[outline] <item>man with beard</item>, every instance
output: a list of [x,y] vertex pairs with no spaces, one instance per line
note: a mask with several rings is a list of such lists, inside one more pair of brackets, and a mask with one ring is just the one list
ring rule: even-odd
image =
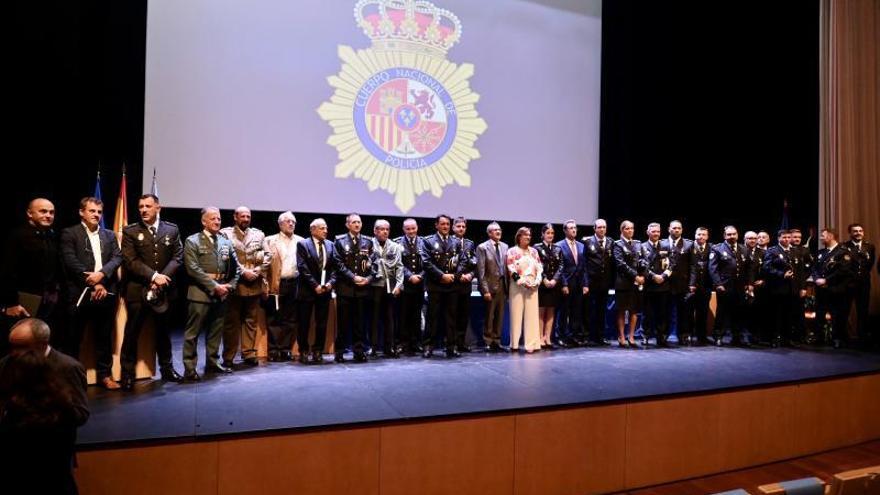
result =
[[690,275],[689,279],[690,309],[694,312],[689,314],[693,319],[692,329],[697,345],[705,345],[707,341],[707,331],[709,308],[713,284],[708,268],[709,262],[709,257],[712,247],[708,242],[709,232],[706,227],[698,227],[695,232],[695,239],[692,247]]
[[852,286],[848,294],[848,300],[855,303],[857,322],[856,328],[858,341],[863,345],[867,345],[876,337],[870,334],[868,322],[871,285],[871,272],[876,260],[875,246],[864,240],[864,227],[858,223],[852,223],[848,228],[850,239],[843,245],[851,252],[853,259],[853,267],[854,277]]
[[715,346],[723,346],[723,337],[726,331],[731,331],[733,344],[749,347],[750,343],[742,334],[744,309],[746,302],[746,297],[752,290],[750,283],[750,262],[744,246],[738,243],[738,233],[736,228],[732,226],[725,226],[724,231],[724,242],[713,246],[709,255],[709,271],[716,294],[717,302],[717,311],[714,330],[715,338]]

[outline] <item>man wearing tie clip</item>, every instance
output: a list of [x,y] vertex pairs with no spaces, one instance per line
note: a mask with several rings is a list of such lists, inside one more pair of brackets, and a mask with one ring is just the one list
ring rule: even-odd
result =
[[348,233],[337,236],[334,245],[334,252],[338,269],[336,284],[336,290],[338,309],[337,333],[335,343],[335,362],[340,363],[344,362],[344,354],[347,335],[351,334],[351,342],[355,362],[367,362],[364,342],[365,338],[366,310],[371,294],[370,285],[372,274],[371,263],[373,243],[369,237],[361,235],[362,223],[360,216],[352,212],[346,219]]
[[383,326],[383,355],[387,358],[395,358],[399,357],[394,340],[394,302],[400,295],[403,289],[404,275],[402,256],[402,247],[389,239],[390,227],[389,222],[383,219],[378,219],[374,225],[372,271],[372,326],[371,340],[374,352],[379,342],[379,326]]
[[[335,284],[337,272],[333,243],[327,240],[327,225],[324,219],[318,218],[310,223],[310,237],[297,243],[297,268],[298,272],[297,307],[297,342],[299,350],[299,362],[303,364],[319,364],[323,362],[323,355],[332,289]],[[313,310],[315,317],[315,344],[309,345],[309,332]]]

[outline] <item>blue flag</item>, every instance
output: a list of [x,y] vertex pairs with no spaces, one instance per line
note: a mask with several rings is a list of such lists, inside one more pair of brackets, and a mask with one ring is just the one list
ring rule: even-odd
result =
[[[102,201],[101,186],[101,181],[100,170],[98,170],[94,194],[93,196],[98,199]],[[99,228],[105,228],[105,224],[103,215],[102,214],[99,224]]]

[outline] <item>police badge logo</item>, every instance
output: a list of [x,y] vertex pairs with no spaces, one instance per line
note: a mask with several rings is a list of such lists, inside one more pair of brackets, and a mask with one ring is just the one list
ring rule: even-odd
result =
[[364,180],[370,192],[381,188],[394,196],[395,204],[404,214],[414,207],[418,196],[429,191],[436,197],[441,197],[445,186],[455,183],[463,187],[470,187],[469,162],[481,156],[473,144],[488,127],[475,108],[480,96],[470,89],[468,80],[474,74],[474,65],[467,63],[457,65],[446,60],[446,52],[461,38],[462,26],[456,15],[425,0],[359,0],[353,11],[358,25],[372,41],[372,47],[356,51],[345,44],[338,47],[338,54],[343,63],[340,73],[327,79],[335,91],[330,100],[321,104],[317,112],[334,130],[326,142],[337,149],[339,162],[335,169],[335,177],[342,179],[352,176]]

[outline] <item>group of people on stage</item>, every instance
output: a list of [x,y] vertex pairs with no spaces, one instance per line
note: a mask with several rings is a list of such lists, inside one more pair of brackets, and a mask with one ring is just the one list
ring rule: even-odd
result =
[[[344,362],[349,340],[355,362],[366,362],[371,356],[432,355],[439,344],[450,359],[471,350],[467,343],[472,289],[484,298],[482,337],[487,352],[535,350],[609,344],[604,335],[609,293],[614,292],[619,347],[647,346],[649,337],[665,348],[674,321],[680,346],[710,343],[707,321],[711,293],[715,291],[718,305],[711,342],[720,347],[728,331],[735,345],[749,346],[755,339],[777,347],[805,340],[804,302],[808,285],[815,287],[818,315],[831,314],[832,343],[836,348],[846,343],[849,309],[855,301],[859,340],[868,341],[867,313],[875,251],[858,223],[849,226],[849,240],[843,244],[832,227],[821,231],[824,247],[814,259],[797,229],[778,231],[775,246],[766,232],[746,232],[742,244],[735,226],[724,227],[723,242],[710,245],[708,228],[697,227],[693,240],[684,239],[681,221],[669,222],[666,235],[658,222],[647,225],[645,241],[635,240],[635,224],[623,220],[618,240],[607,236],[607,222],[597,218],[593,235],[579,239],[575,220],[564,221],[561,241],[551,223],[534,233],[525,226],[517,230],[513,247],[501,241],[502,229],[495,221],[487,226],[487,239],[479,245],[466,237],[467,220],[438,214],[432,235],[421,236],[415,218],[403,221],[403,235],[392,240],[389,221],[376,219],[371,237],[362,234],[362,218],[353,212],[346,217],[347,232],[329,239],[325,220],[312,220],[307,238],[295,234],[296,218],[289,210],[278,217],[278,233],[268,236],[251,225],[251,211],[244,206],[234,210],[234,225],[222,229],[220,209],[208,206],[201,211],[202,230],[183,239],[176,225],[160,219],[161,206],[156,195],[146,194],[138,199],[139,221],[124,228],[120,243],[113,232],[100,227],[104,204],[91,196],[80,202],[81,223],[54,234],[54,205],[44,198],[34,199],[28,206],[28,224],[11,236],[4,263],[0,304],[8,320],[36,316],[53,324],[66,323],[66,332],[53,332],[53,345],[76,357],[86,324],[93,326],[98,382],[107,389],[133,388],[139,334],[147,323],[154,325],[160,374],[165,381],[197,381],[197,339],[204,333],[207,373],[230,373],[237,353],[246,365],[257,365],[256,342],[259,307],[267,311],[270,361],[290,361],[295,341],[300,364],[322,364],[331,300],[336,295],[337,323],[334,362]],[[182,375],[173,367],[168,306],[176,300],[182,268],[189,275]],[[122,379],[119,384],[111,378],[112,336],[119,294],[124,297],[127,315],[121,354]],[[510,346],[501,347],[501,329],[509,305]],[[643,335],[638,343],[634,333],[641,314]],[[427,306],[422,329],[423,306],[427,295]],[[309,333],[314,318],[314,339]]]

